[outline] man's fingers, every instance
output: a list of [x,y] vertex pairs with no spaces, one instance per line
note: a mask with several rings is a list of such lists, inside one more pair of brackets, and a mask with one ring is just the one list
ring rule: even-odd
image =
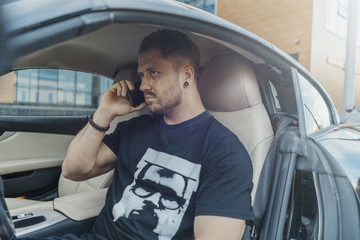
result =
[[122,95],[121,94],[121,90],[122,88],[120,83],[116,83],[112,85],[109,89],[112,94],[116,94],[118,96]]
[[134,90],[134,83],[128,80],[125,80],[126,83],[129,90]]
[[120,80],[121,90],[121,95],[122,97],[126,97],[128,89],[126,81],[122,80],[121,82]]
[[142,103],[141,104],[137,106],[132,108],[132,111],[138,111],[142,109],[148,105],[144,102]]
[[132,82],[128,80],[123,80],[119,82],[112,85],[111,90],[114,94],[115,92],[117,96],[127,97],[127,94],[128,90],[134,90],[134,86],[133,82]]

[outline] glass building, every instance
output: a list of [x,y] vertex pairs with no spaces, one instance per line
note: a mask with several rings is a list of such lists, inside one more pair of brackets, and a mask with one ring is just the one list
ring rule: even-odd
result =
[[216,14],[216,0],[176,0],[179,2],[185,3],[196,7],[204,10],[213,14]]
[[96,107],[100,96],[113,83],[110,79],[88,73],[67,70],[47,69],[28,69],[15,72],[15,96],[14,103],[24,104],[39,105],[75,106],[88,107]]
[[36,116],[79,115],[90,114],[96,109],[101,95],[113,84],[113,80],[102,76],[78,71],[51,69],[28,69],[15,71],[0,78],[0,90],[3,89],[3,94],[0,98],[0,115],[7,115],[28,116],[32,115]]

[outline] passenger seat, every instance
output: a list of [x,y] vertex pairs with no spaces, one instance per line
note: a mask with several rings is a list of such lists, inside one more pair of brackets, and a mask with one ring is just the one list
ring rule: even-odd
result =
[[198,86],[203,103],[206,109],[219,121],[237,135],[240,140],[244,145],[248,152],[252,161],[253,167],[253,179],[254,187],[252,193],[252,199],[254,199],[262,167],[274,135],[270,120],[266,110],[263,104],[256,77],[251,63],[240,55],[231,54],[218,56],[209,61],[204,69],[198,82]]

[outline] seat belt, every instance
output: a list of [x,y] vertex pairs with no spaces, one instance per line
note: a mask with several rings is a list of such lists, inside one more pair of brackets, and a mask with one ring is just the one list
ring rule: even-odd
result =
[[264,162],[261,173],[253,207],[255,220],[246,222],[247,225],[245,231],[250,231],[250,234],[244,234],[242,240],[257,239],[262,222],[262,219],[265,213],[272,183],[272,175],[275,163],[276,151],[279,138],[287,127],[292,124],[296,120],[283,116],[269,149]]

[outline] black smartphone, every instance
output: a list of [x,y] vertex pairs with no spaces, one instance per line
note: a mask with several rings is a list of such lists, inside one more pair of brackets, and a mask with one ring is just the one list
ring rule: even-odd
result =
[[134,82],[134,90],[128,90],[128,98],[132,106],[135,107],[144,102],[145,102],[144,95],[144,93],[139,89],[141,84],[141,81],[136,81],[138,82]]

